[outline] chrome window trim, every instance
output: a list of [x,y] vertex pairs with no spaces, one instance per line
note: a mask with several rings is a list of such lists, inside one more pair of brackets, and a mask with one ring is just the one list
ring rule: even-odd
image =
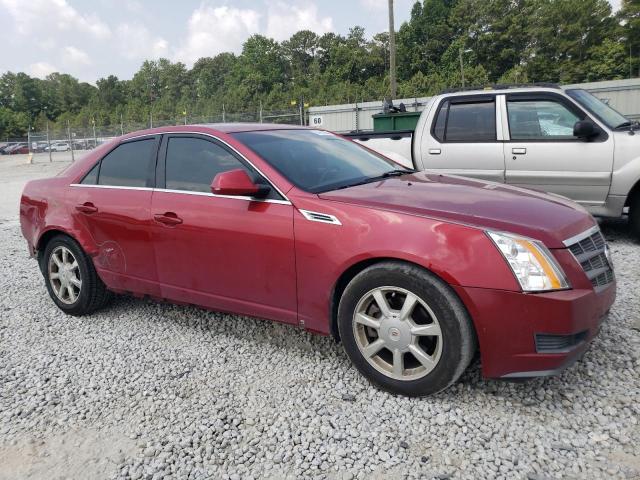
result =
[[133,190],[159,192],[212,197],[217,198],[222,198],[233,199],[252,202],[267,203],[286,205],[292,205],[291,201],[285,200],[267,199],[263,199],[246,196],[242,196],[222,195],[204,192],[181,190],[164,189],[145,187],[137,187],[119,186],[103,185],[81,184],[70,184],[70,187],[93,188],[115,189],[124,190]]
[[585,239],[591,236],[600,230],[599,225],[596,225],[585,231],[567,239],[562,242],[567,247],[568,247]]
[[219,198],[235,199],[253,202],[268,203],[278,204],[285,205],[292,205],[291,201],[285,200],[267,199],[263,199],[247,196],[243,196],[223,195],[204,192],[192,191],[184,190],[166,189],[156,188],[151,190],[155,192],[160,192],[191,195]]
[[[320,212],[311,211],[307,210],[299,209],[300,212],[307,220],[320,223],[331,224],[341,226],[342,224],[336,216]],[[316,216],[326,217],[326,219],[319,218]]]
[[148,187],[140,187],[122,186],[106,185],[84,184],[80,184],[74,183],[69,185],[72,187],[93,188],[116,189],[128,190],[151,191],[155,189]]

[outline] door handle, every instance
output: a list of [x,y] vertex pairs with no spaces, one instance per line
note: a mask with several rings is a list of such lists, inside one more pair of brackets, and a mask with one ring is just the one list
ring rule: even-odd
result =
[[527,153],[527,149],[525,148],[512,148],[512,154],[517,155],[523,155]]
[[175,226],[183,223],[183,220],[176,215],[175,213],[171,212],[166,212],[163,214],[154,214],[154,218],[156,222],[169,226]]
[[430,149],[429,150],[429,154],[432,155],[440,155],[441,153],[441,149],[432,148]]
[[98,209],[93,203],[89,202],[84,202],[86,203],[80,204],[75,207],[77,211],[82,212],[80,213],[91,214],[95,213],[99,210]]

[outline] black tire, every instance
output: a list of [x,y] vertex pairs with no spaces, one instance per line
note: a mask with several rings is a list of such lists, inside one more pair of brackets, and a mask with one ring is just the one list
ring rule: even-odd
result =
[[636,240],[640,240],[640,191],[636,191],[635,195],[632,198],[629,205],[629,225],[631,232],[633,236]]
[[[98,276],[92,261],[84,252],[78,243],[73,239],[65,235],[58,235],[51,239],[47,244],[40,260],[46,287],[51,298],[62,311],[70,315],[79,316],[86,315],[104,307],[112,299],[112,294]],[[62,301],[55,292],[50,277],[49,263],[52,255],[60,246],[69,250],[77,262],[82,284],[76,299],[71,303]]]
[[[386,261],[371,266],[355,276],[346,288],[340,300],[338,310],[338,328],[346,353],[359,371],[375,385],[389,392],[409,396],[420,396],[429,395],[444,390],[455,382],[469,365],[476,350],[476,336],[469,314],[459,298],[449,286],[433,274],[417,266],[395,261]],[[366,359],[358,344],[356,329],[365,327],[354,327],[356,309],[371,293],[381,287],[395,287],[413,294],[426,304],[437,319],[441,336],[429,341],[440,342],[439,359],[433,368],[421,378],[397,379],[381,372]],[[400,378],[410,370],[405,370],[408,360],[421,369],[416,363],[418,357],[411,354],[407,360],[406,352],[399,355],[404,359],[399,362],[402,366]],[[382,327],[375,331],[374,338],[382,338]],[[388,299],[393,302],[396,293],[384,293]],[[398,335],[395,328],[389,328],[387,335]],[[391,350],[382,348],[380,355],[391,353]],[[391,362],[395,364],[395,356]],[[426,311],[423,306],[419,309]]]

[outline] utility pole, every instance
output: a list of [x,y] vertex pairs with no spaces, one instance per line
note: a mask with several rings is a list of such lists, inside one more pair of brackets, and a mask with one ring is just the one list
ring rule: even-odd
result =
[[47,148],[49,156],[49,161],[51,164],[52,160],[52,156],[50,139],[49,128],[49,122],[47,118],[46,127],[46,131],[47,145],[48,147]]
[[390,60],[390,90],[391,100],[395,99],[397,95],[396,64],[396,49],[395,38],[394,15],[394,5],[393,0],[388,0],[389,8],[389,38]]
[[459,57],[461,73],[462,85],[463,90],[466,87],[465,82],[464,70],[463,55],[463,48],[461,47],[459,51]]
[[72,162],[76,162],[75,161],[74,149],[73,146],[70,125],[70,123],[68,119],[67,122],[67,133],[68,139],[71,155]]

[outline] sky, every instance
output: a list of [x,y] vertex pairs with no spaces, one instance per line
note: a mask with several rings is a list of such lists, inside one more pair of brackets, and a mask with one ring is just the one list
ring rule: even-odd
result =
[[[350,27],[357,25],[364,27],[368,36],[387,30],[387,0],[87,0],[0,0],[0,52],[0,71],[23,71],[40,79],[55,71],[71,74],[83,81],[94,83],[98,79],[113,74],[122,79],[130,79],[145,59],[168,58],[173,61],[180,61],[191,67],[198,58],[228,51],[239,53],[245,40],[253,34],[261,34],[282,41],[303,28],[320,34],[331,32],[346,34]],[[414,0],[395,0],[395,28],[409,18]],[[618,8],[620,0],[610,0],[614,8]]]

